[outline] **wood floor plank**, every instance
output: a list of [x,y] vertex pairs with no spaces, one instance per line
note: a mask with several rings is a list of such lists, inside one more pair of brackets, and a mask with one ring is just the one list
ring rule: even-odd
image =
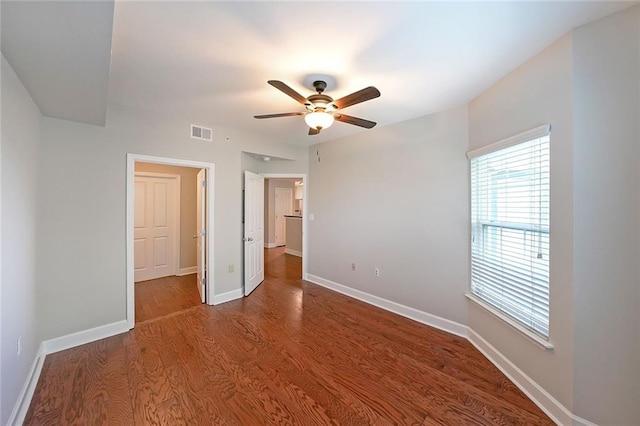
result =
[[176,282],[153,288],[149,285],[144,304],[136,304],[136,318],[145,318],[130,332],[47,356],[25,423],[29,425],[73,424],[201,425],[307,424],[376,425],[380,426],[404,424],[427,425],[548,425],[553,423],[494,366],[467,341],[301,280],[301,258],[284,254],[282,248],[266,250],[265,263],[266,280],[248,297],[213,307],[197,303],[190,305]]
[[82,398],[85,415],[82,421],[86,424],[119,425],[128,423],[133,415],[133,409],[129,392],[129,384],[126,375],[122,375],[122,370],[126,368],[126,355],[121,335],[117,335],[97,342],[89,347],[87,363],[87,386]]
[[196,274],[181,276],[170,276],[157,279],[139,282],[135,283],[135,322],[139,323],[158,318],[187,309],[197,306],[202,304],[197,287],[196,278]]
[[160,358],[159,352],[153,339],[154,323],[142,325],[124,336],[127,352],[127,357],[130,368],[128,372],[129,384],[131,390],[132,404],[135,408],[133,417],[136,424],[186,424],[180,405],[175,396],[175,391],[172,387]]
[[[244,330],[247,334],[233,334],[226,332],[221,333],[222,340],[232,335],[235,340],[227,342],[231,351],[236,351],[235,358],[244,359],[246,363],[258,363],[262,365],[289,365],[301,368],[299,374],[310,375],[326,389],[330,389],[331,396],[336,401],[344,400],[348,405],[344,407],[348,416],[352,413],[364,420],[364,424],[372,424],[377,418],[375,411],[365,404],[350,390],[336,381],[333,375],[334,371],[325,369],[322,365],[331,355],[325,348],[313,346],[308,348],[301,345],[288,346],[291,341],[290,336],[283,336],[277,332],[278,326],[281,322],[272,323],[269,328],[269,333],[264,333],[258,328],[252,327],[249,323],[247,312],[244,308],[241,312],[231,311],[218,319],[216,323],[219,327],[227,321],[235,325],[235,330]],[[260,354],[260,358],[252,357],[246,357],[248,347],[250,353]],[[289,353],[286,359],[282,359],[279,354]],[[254,344],[261,344],[260,349],[255,349]],[[312,363],[304,362],[308,359],[314,359]],[[264,321],[265,317],[261,317],[259,321]],[[322,355],[316,358],[316,352]],[[276,335],[275,339],[268,338]],[[361,424],[359,422],[349,424]],[[278,341],[279,345],[273,343]],[[303,352],[298,351],[304,348]]]
[[[483,363],[474,357],[466,359],[463,363],[458,352],[450,352],[432,344],[422,345],[403,339],[398,340],[397,334],[372,332],[371,328],[354,325],[355,331],[351,344],[359,343],[359,353],[366,355],[374,349],[378,349],[373,356],[375,360],[384,362],[388,367],[404,371],[403,378],[411,377],[414,385],[424,384],[420,392],[426,391],[425,386],[431,374],[445,373],[446,377],[452,378],[459,382],[472,384],[473,388],[484,392],[488,395],[493,394],[525,410],[539,410],[514,385],[498,372],[494,366],[487,368],[485,359]],[[337,329],[338,325],[343,326],[342,317],[332,317],[337,323],[327,326],[327,330]],[[372,350],[366,351],[367,346]]]
[[[240,424],[240,420],[227,405],[225,395],[229,394],[233,385],[230,380],[224,380],[227,376],[220,369],[216,369],[217,360],[210,356],[208,352],[201,351],[192,344],[200,335],[192,334],[199,328],[194,322],[198,319],[191,313],[178,317],[172,317],[158,324],[161,330],[161,334],[156,336],[156,343],[163,348],[161,355],[163,362],[170,372],[172,380],[182,398],[185,415],[191,424]],[[165,342],[172,342],[167,346]]]

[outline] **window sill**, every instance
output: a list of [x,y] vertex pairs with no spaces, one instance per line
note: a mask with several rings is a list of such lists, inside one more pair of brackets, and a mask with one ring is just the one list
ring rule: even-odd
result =
[[552,343],[539,336],[505,315],[492,306],[476,296],[470,293],[465,293],[465,297],[479,306],[483,309],[506,323],[518,331],[538,346],[546,350],[552,350],[554,347]]

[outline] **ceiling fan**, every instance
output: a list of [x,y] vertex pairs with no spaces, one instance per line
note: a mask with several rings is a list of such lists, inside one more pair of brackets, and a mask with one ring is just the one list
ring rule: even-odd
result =
[[317,93],[309,96],[305,98],[293,89],[281,81],[275,80],[269,80],[268,83],[281,91],[303,105],[308,110],[304,112],[278,113],[277,114],[257,115],[253,117],[259,119],[293,116],[304,116],[306,123],[310,126],[308,135],[315,135],[319,134],[321,130],[330,127],[335,120],[369,129],[375,126],[375,122],[343,114],[337,111],[345,108],[380,96],[379,90],[372,86],[363,89],[334,101],[330,96],[323,94],[327,86],[326,81],[318,80],[312,83]]

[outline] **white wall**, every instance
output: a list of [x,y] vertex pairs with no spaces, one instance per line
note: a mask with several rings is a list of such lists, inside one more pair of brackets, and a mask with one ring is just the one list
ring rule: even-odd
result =
[[[47,284],[40,293],[39,304],[43,321],[42,337],[46,339],[122,320],[125,316],[126,275],[125,268],[125,200],[126,152],[215,163],[214,283],[215,295],[241,288],[241,200],[243,157],[242,151],[259,152],[267,155],[294,159],[288,167],[297,167],[299,172],[306,172],[307,150],[289,145],[268,142],[257,136],[209,123],[198,117],[188,119],[111,105],[109,109],[106,128],[47,118],[43,118],[43,138],[41,170],[38,225],[40,230],[38,273],[47,277]],[[188,138],[191,121],[214,128],[214,142],[199,141]],[[227,273],[228,264],[236,265],[235,272]]]
[[640,119],[640,5],[575,30],[508,75],[469,104],[469,146],[476,148],[544,123],[551,123],[551,312],[550,339],[556,348],[552,351],[543,351],[529,343],[516,332],[475,306],[469,309],[469,327],[481,335],[576,416],[601,424],[636,424],[640,415],[640,272]]
[[575,318],[574,323],[574,413],[599,424],[637,424],[640,418],[640,312],[638,308],[640,287],[640,185],[640,129],[640,6],[578,28],[573,34],[574,150],[574,279]]
[[572,44],[570,36],[565,36],[488,89],[469,104],[469,148],[474,149],[500,140],[546,123],[552,125],[551,148],[550,285],[550,340],[555,346],[554,351],[544,351],[525,338],[517,331],[473,304],[469,308],[469,327],[479,334],[570,410],[573,403],[572,369],[573,357],[573,245],[573,196],[572,192],[573,180],[572,63]]
[[[334,282],[460,323],[466,323],[466,301],[463,295],[468,285],[468,167],[465,155],[467,148],[467,108],[463,107],[391,125],[373,129],[354,136],[313,146],[309,150],[308,214],[316,217],[309,224],[309,273]],[[380,267],[380,277],[374,277],[373,270]],[[352,262],[356,263],[357,271],[350,270]]]
[[[36,227],[37,161],[37,150],[40,137],[40,124],[41,116],[39,110],[7,61],[2,55],[1,73],[2,82],[1,179],[1,214],[2,252],[1,286],[2,290],[0,375],[1,383],[0,424],[6,424],[37,352],[40,340],[37,329],[36,304]],[[18,357],[16,351],[17,338],[22,337],[22,354]]]

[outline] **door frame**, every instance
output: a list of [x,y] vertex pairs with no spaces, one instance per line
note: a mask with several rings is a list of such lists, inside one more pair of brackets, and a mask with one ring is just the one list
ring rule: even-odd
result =
[[[181,176],[176,174],[138,171],[134,171],[134,184],[135,182],[135,177],[147,177],[167,179],[173,179],[176,186],[175,191],[175,196],[173,208],[174,210],[174,220],[172,225],[174,232],[174,242],[173,246],[174,254],[173,259],[174,263],[173,274],[176,275],[180,272],[180,259],[181,241],[180,224],[181,184]],[[134,207],[134,214],[135,212],[135,205]]]
[[126,158],[126,218],[125,222],[126,232],[126,319],[129,329],[133,329],[135,324],[135,298],[134,275],[134,253],[133,249],[134,231],[134,204],[135,162],[141,162],[183,167],[187,167],[207,170],[206,211],[207,242],[206,253],[207,277],[208,277],[206,289],[207,293],[206,303],[212,306],[215,284],[214,245],[214,179],[215,167],[214,163],[196,161],[127,153]]
[[289,179],[301,179],[303,183],[302,188],[303,193],[302,206],[302,253],[303,251],[302,260],[302,279],[306,281],[307,275],[307,268],[309,256],[308,247],[308,194],[307,190],[308,188],[307,173],[260,173],[266,179],[276,179],[280,178]]

